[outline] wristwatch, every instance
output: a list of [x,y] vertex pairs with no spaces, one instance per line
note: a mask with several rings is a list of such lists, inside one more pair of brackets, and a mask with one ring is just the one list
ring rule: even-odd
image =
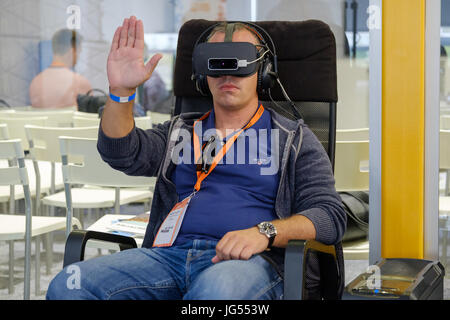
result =
[[260,223],[256,226],[259,228],[259,232],[267,236],[269,240],[268,247],[269,248],[271,248],[274,241],[276,234],[277,236],[277,231],[275,227],[272,223],[268,221],[265,221]]

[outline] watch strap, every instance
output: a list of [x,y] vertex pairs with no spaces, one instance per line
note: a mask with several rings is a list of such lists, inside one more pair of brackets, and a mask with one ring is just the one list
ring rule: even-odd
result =
[[269,238],[269,242],[267,248],[270,248],[268,249],[272,248],[273,243],[276,236],[275,234],[274,236],[272,236]]

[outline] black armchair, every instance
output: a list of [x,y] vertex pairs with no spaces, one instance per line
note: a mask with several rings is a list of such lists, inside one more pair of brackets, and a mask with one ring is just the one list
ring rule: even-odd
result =
[[[335,150],[337,87],[336,64],[336,49],[335,38],[328,25],[319,21],[312,20],[300,22],[256,22],[271,35],[277,49],[279,77],[290,97],[294,101],[301,116],[318,138],[327,152],[333,167]],[[289,242],[285,252],[284,287],[284,299],[341,299],[344,288],[344,273],[343,252],[341,243],[329,246],[315,241],[306,241],[294,240]],[[207,112],[212,106],[211,98],[202,96],[196,91],[194,83],[191,79],[192,69],[192,53],[195,41],[204,30],[215,22],[203,20],[192,20],[185,23],[180,30],[174,76],[174,93],[176,100],[174,115],[195,111]],[[67,240],[63,266],[82,260],[84,255],[84,247],[87,240],[92,238],[119,243],[121,251],[136,246],[133,239],[111,234],[104,234],[79,230],[71,233]],[[290,118],[295,118],[290,104],[286,102],[280,87],[272,88],[271,96],[259,96],[264,105]]]

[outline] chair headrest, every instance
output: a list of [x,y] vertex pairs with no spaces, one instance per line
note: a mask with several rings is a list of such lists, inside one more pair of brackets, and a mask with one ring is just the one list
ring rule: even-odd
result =
[[[281,21],[268,21],[254,22],[269,33],[275,44],[278,60],[278,68],[280,80],[291,99],[298,101],[337,102],[336,48],[335,38],[329,26],[323,22],[315,20],[293,22]],[[194,83],[191,79],[192,71],[192,54],[195,42],[204,30],[218,21],[211,21],[200,19],[188,20],[180,29],[178,41],[174,80],[174,95],[184,97],[201,97],[200,93],[196,91]],[[272,90],[272,97],[276,100],[285,100],[277,83]],[[269,97],[260,97],[261,100],[269,100]]]

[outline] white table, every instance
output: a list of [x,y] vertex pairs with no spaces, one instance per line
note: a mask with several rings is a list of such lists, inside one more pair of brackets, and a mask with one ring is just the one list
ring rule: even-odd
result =
[[[134,215],[107,214],[101,218],[89,227],[87,230],[92,231],[104,232],[108,233],[112,233],[108,227],[115,221],[121,219],[126,219],[131,218],[136,216]],[[119,247],[118,244],[97,240],[89,240],[86,244],[86,248],[92,248],[112,250],[119,251]],[[143,237],[134,237],[138,247],[142,247]]]

